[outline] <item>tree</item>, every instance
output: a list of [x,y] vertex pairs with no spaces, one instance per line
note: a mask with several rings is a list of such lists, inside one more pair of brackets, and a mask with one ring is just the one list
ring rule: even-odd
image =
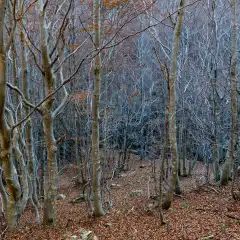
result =
[[166,63],[162,64],[160,59],[157,53],[156,49],[154,49],[157,58],[161,69],[161,71],[167,83],[167,90],[168,94],[167,101],[165,109],[165,136],[163,146],[162,145],[161,164],[159,174],[159,211],[161,224],[165,224],[165,222],[162,209],[163,208],[162,203],[162,192],[164,175],[165,163],[167,160],[167,152],[169,145],[169,114],[170,96],[170,88],[169,71]]
[[[56,157],[57,149],[56,141],[54,135],[54,120],[57,115],[64,107],[66,103],[68,96],[67,91],[66,94],[62,101],[54,111],[53,109],[54,95],[50,95],[53,93],[56,80],[56,78],[52,68],[52,64],[50,58],[55,52],[58,46],[59,40],[62,33],[63,29],[65,29],[65,22],[66,16],[63,20],[59,31],[59,35],[55,41],[51,51],[49,50],[48,41],[48,36],[46,18],[46,7],[48,3],[47,0],[44,4],[42,0],[39,3],[39,17],[40,39],[40,45],[43,74],[45,85],[45,91],[47,96],[51,96],[46,99],[39,109],[43,119],[43,124],[44,140],[46,145],[47,155],[47,168],[46,179],[44,189],[44,208],[43,223],[47,225],[54,225],[54,207],[53,205],[56,194],[57,188],[57,161]],[[70,1],[68,9],[65,16],[69,13],[71,6],[72,1]]]
[[[25,191],[24,190],[24,194],[28,193],[26,197],[27,199],[26,204],[29,200],[35,209],[36,215],[36,222],[39,222],[38,204],[37,187],[37,162],[35,154],[34,144],[33,131],[32,125],[33,123],[31,118],[29,118],[25,125],[23,133],[24,139],[20,140],[23,142],[25,140],[26,151],[26,155],[27,159],[22,161],[25,161],[27,166],[26,173],[26,177],[27,177],[25,185],[28,185],[29,190]],[[21,50],[20,49],[21,69],[21,84],[22,88],[22,92],[27,100],[29,101],[30,97],[30,78],[29,69],[27,61],[27,54],[26,45],[23,27],[23,18],[21,18],[18,25],[19,29]],[[23,111],[25,115],[29,115],[31,108],[25,104],[23,107]],[[24,4],[21,0],[21,16],[24,16],[23,9]],[[26,205],[22,209],[24,210]],[[14,85],[17,86],[17,84]]]
[[8,194],[6,214],[7,223],[10,230],[15,229],[20,214],[19,211],[19,205],[20,201],[21,193],[20,185],[17,176],[17,172],[12,159],[13,155],[12,151],[11,130],[7,122],[5,115],[6,88],[7,70],[7,62],[6,58],[9,48],[11,42],[13,37],[13,31],[9,38],[7,44],[4,44],[4,27],[5,21],[6,11],[9,1],[4,0],[0,0],[0,152],[0,159],[1,159],[6,182],[6,186]]
[[216,2],[217,1],[213,0],[209,2],[210,19],[209,28],[209,35],[210,39],[209,48],[208,50],[210,55],[209,56],[208,73],[211,86],[211,97],[212,117],[212,138],[211,136],[212,144],[212,154],[213,162],[214,174],[215,182],[218,182],[220,179],[220,172],[219,163],[218,148],[217,139],[218,141],[217,134],[217,100],[218,96],[217,89],[217,76],[218,72],[217,65],[217,51],[218,47],[217,40],[217,36],[216,15],[215,10],[216,6]]
[[92,183],[93,195],[94,211],[94,215],[98,217],[104,215],[104,211],[102,206],[101,189],[101,167],[99,149],[99,97],[101,78],[101,58],[99,50],[100,50],[100,44],[101,36],[100,38],[101,24],[101,17],[100,13],[101,9],[100,0],[93,0],[93,26],[95,26],[93,43],[95,51],[98,52],[94,60],[94,65],[93,69],[94,75],[93,89],[92,98],[92,164],[93,168]]
[[236,140],[237,128],[236,130],[237,110],[237,69],[236,71],[237,63],[237,51],[236,47],[237,43],[236,20],[236,2],[235,0],[231,0],[230,4],[231,8],[232,17],[231,22],[231,50],[232,58],[231,56],[230,78],[230,83],[231,87],[230,91],[231,103],[231,122],[230,135],[226,159],[222,172],[220,183],[222,185],[226,185],[228,182],[230,175],[234,157]]
[[184,0],[181,0],[180,3],[176,25],[174,29],[173,45],[172,52],[170,69],[169,74],[169,82],[170,86],[169,93],[170,100],[169,105],[169,135],[170,149],[172,160],[172,174],[171,179],[170,186],[165,198],[163,205],[163,209],[168,209],[171,205],[173,198],[174,186],[176,192],[180,194],[180,187],[178,183],[178,152],[177,148],[176,127],[176,90],[177,67],[177,58],[181,33],[182,22],[184,10]]

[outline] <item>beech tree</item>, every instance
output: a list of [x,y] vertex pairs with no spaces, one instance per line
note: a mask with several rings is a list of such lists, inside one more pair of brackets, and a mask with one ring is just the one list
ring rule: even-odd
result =
[[173,45],[172,50],[171,63],[169,73],[169,86],[170,84],[169,95],[170,100],[169,103],[169,135],[170,149],[172,160],[172,174],[171,179],[170,186],[163,203],[163,208],[168,209],[171,205],[173,199],[174,187],[177,194],[181,192],[179,184],[178,175],[178,160],[179,162],[178,155],[177,143],[176,132],[176,88],[177,68],[177,58],[179,46],[179,40],[180,40],[183,15],[184,11],[184,0],[181,0],[178,11],[177,21],[174,30]]
[[231,90],[230,88],[231,106],[231,121],[230,136],[229,140],[227,153],[226,157],[226,161],[224,165],[220,181],[221,185],[225,185],[227,184],[230,177],[233,164],[234,157],[235,151],[235,147],[237,136],[236,124],[237,122],[237,42],[236,21],[236,2],[237,1],[233,0],[230,3],[231,11],[232,15],[231,24],[231,57],[230,78],[230,82]]
[[[37,161],[35,153],[33,133],[33,126],[32,128],[33,123],[31,118],[29,118],[26,123],[24,131],[24,133],[26,144],[27,166],[28,170],[29,178],[27,181],[29,185],[29,193],[28,197],[32,203],[35,208],[36,212],[36,221],[39,222],[38,209],[37,183]],[[21,51],[21,78],[22,92],[27,100],[29,101],[30,97],[30,79],[29,68],[27,60],[27,54],[26,45],[23,27],[23,20],[21,20],[19,26],[20,37]],[[30,113],[31,109],[28,105],[24,105],[24,112],[26,116]],[[21,14],[23,17],[23,5],[24,7],[23,1],[21,1]]]
[[217,59],[217,47],[218,49],[217,40],[217,31],[215,11],[216,5],[216,1],[210,1],[209,4],[210,19],[209,28],[209,36],[211,40],[209,44],[209,60],[208,69],[209,67],[208,73],[212,91],[211,95],[212,117],[212,139],[211,137],[212,143],[212,153],[214,172],[214,178],[217,183],[220,179],[219,157],[218,152],[218,146],[217,141],[218,143],[217,130],[217,105],[218,101],[217,100],[219,96],[217,92],[217,77],[218,73],[217,66],[218,68]]
[[97,54],[94,60],[94,64],[93,68],[94,76],[93,88],[92,99],[92,160],[93,172],[92,179],[93,193],[94,211],[94,215],[98,217],[104,215],[104,211],[102,206],[101,189],[101,168],[99,148],[99,98],[101,79],[101,56],[99,51],[101,47],[101,16],[100,14],[101,10],[100,0],[94,0],[93,5],[93,25],[95,26],[93,42],[93,46],[95,51],[97,51]]
[[[6,9],[8,5],[9,1],[1,0],[0,3],[0,143],[0,147],[1,153],[0,157],[2,164],[3,169],[5,176],[7,192],[8,192],[6,211],[6,216],[7,222],[9,229],[13,229],[16,227],[19,216],[19,207],[21,196],[21,191],[19,181],[17,177],[17,172],[13,162],[12,144],[11,137],[12,129],[8,124],[5,115],[6,107],[5,109],[6,95],[7,71],[7,56],[12,39],[14,35],[14,28],[10,36],[7,43],[4,40],[4,28],[6,13]],[[4,197],[6,198],[6,194],[4,193]]]

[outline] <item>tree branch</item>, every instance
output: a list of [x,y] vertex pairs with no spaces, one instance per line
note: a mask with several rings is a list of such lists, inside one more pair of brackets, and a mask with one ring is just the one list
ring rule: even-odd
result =
[[[25,105],[26,105],[32,108],[35,108],[35,105],[34,105],[27,100],[24,95],[18,87],[14,86],[9,83],[7,83],[7,86],[11,89],[17,92],[21,97]],[[35,109],[38,110],[40,109]]]

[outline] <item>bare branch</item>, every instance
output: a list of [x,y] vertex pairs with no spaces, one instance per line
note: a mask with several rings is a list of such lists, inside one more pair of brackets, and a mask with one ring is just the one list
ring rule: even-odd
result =
[[[17,92],[21,97],[24,103],[25,104],[30,107],[33,108],[35,108],[35,105],[34,105],[27,100],[22,92],[18,87],[14,86],[9,83],[7,83],[7,86],[11,89]],[[37,108],[36,110],[38,110]]]
[[50,56],[51,58],[54,53],[61,38],[61,36],[63,33],[65,29],[67,24],[69,24],[65,21],[67,21],[67,17],[70,11],[72,4],[73,0],[70,0],[70,3],[66,13],[63,19],[61,26],[60,26],[58,35],[56,39],[56,41],[51,52],[50,51]]

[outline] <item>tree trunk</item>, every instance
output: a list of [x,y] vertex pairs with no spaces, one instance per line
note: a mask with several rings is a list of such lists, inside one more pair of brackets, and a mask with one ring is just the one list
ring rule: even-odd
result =
[[[30,117],[26,123],[25,127],[25,131],[26,149],[28,160],[28,171],[30,175],[30,192],[29,196],[34,202],[36,206],[38,205],[37,192],[37,172],[36,159],[34,151],[33,141],[32,122]],[[22,89],[26,99],[29,100],[30,95],[29,92],[29,86],[28,69],[27,65],[26,52],[24,39],[24,35],[21,28],[20,34],[21,42],[21,57],[22,67],[21,65],[22,73],[22,77],[21,75],[22,81]],[[25,106],[25,113],[28,114],[29,112],[29,108]]]
[[76,134],[75,149],[75,156],[76,166],[77,184],[81,183],[80,182],[80,175],[81,171],[80,168],[82,169],[82,166],[80,167],[80,163],[79,148],[79,144],[80,134],[78,133],[79,131],[77,121],[78,117],[76,112],[75,114],[75,128]]
[[[49,99],[45,101],[41,108],[42,115],[43,119],[43,124],[44,140],[46,145],[47,157],[47,167],[44,190],[44,203],[43,224],[48,225],[54,225],[54,208],[53,204],[56,193],[57,187],[57,161],[56,156],[57,148],[54,136],[53,129],[53,118],[54,118],[52,110],[54,97],[50,97]],[[47,41],[47,32],[45,10],[41,0],[40,7],[39,21],[40,25],[40,38],[41,52],[42,62],[44,73],[44,78],[46,90],[46,94],[48,95],[52,93],[54,87],[55,77],[52,71],[49,57],[49,53]]]
[[2,211],[5,212],[6,212],[7,206],[8,198],[5,188],[3,184],[2,178],[2,174],[3,172],[1,168],[1,164],[0,167],[0,198],[2,202],[3,206],[3,207]]
[[51,111],[49,111],[51,108],[51,103],[46,103],[46,107],[44,103],[44,107],[42,111],[43,113],[43,124],[44,138],[46,146],[47,154],[47,166],[45,182],[44,191],[44,207],[43,224],[48,225],[53,225],[54,223],[54,208],[53,204],[55,195],[56,195],[57,185],[57,164],[56,155],[57,149],[53,132],[53,120]]
[[165,220],[164,219],[162,201],[163,203],[163,197],[162,192],[164,175],[165,163],[167,160],[167,151],[169,144],[169,111],[170,97],[169,93],[170,89],[169,79],[166,79],[167,82],[168,96],[165,112],[165,137],[163,146],[161,164],[160,168],[159,187],[159,208],[160,220],[161,224],[165,224]]
[[0,150],[1,148],[0,156],[2,163],[2,165],[6,182],[6,187],[8,190],[8,199],[6,213],[7,224],[9,229],[13,231],[16,227],[19,216],[19,202],[21,194],[21,190],[17,176],[17,172],[12,160],[11,132],[10,128],[8,126],[4,115],[5,105],[6,81],[6,53],[4,47],[4,28],[5,12],[7,5],[8,1],[0,0]]
[[176,90],[177,66],[177,58],[179,46],[179,41],[180,39],[182,22],[183,14],[184,0],[180,0],[180,6],[178,10],[178,16],[176,25],[174,30],[173,45],[171,61],[170,72],[170,90],[169,119],[169,126],[170,134],[169,138],[170,142],[170,148],[172,160],[172,173],[170,185],[164,201],[163,204],[163,208],[166,209],[170,208],[171,204],[172,204],[174,188],[177,193],[181,193],[180,188],[178,181],[178,153],[177,149],[176,130],[176,107],[175,100]]
[[22,213],[24,211],[28,201],[29,193],[28,177],[28,173],[26,163],[22,153],[20,150],[19,145],[19,131],[16,129],[14,129],[13,134],[12,145],[13,151],[12,151],[15,157],[18,161],[20,166],[21,175],[20,176],[21,181],[22,197],[21,201],[19,205],[19,212]]
[[218,182],[220,179],[219,158],[218,154],[217,137],[217,104],[216,100],[217,96],[217,91],[216,87],[217,81],[217,58],[216,60],[217,54],[217,33],[215,17],[215,4],[216,6],[215,0],[211,0],[209,4],[209,8],[211,12],[212,11],[209,29],[211,39],[209,47],[209,55],[210,53],[209,60],[210,58],[209,67],[209,76],[211,85],[212,95],[211,93],[212,117],[212,152],[213,162],[214,174],[215,182]]
[[[99,107],[99,94],[100,90],[101,72],[100,74],[101,66],[101,60],[100,53],[98,53],[95,59],[94,66],[94,79],[92,99],[92,158],[93,174],[92,179],[93,199],[94,213],[96,217],[101,216],[105,214],[102,206],[101,189],[101,166],[99,152],[99,121],[98,117]],[[94,47],[97,52],[100,48],[100,0],[94,0],[93,5],[93,25],[95,26],[94,33]]]
[[236,2],[235,0],[231,0],[230,6],[231,4],[232,18],[231,25],[232,37],[231,50],[232,56],[231,65],[231,69],[230,73],[231,77],[230,79],[231,83],[231,126],[230,137],[228,145],[228,149],[226,157],[226,160],[223,169],[221,177],[220,182],[221,185],[225,185],[228,183],[230,172],[231,166],[233,163],[235,149],[236,139],[236,130],[237,108],[237,76],[236,71],[237,61],[237,57],[236,46],[237,42],[236,23]]

